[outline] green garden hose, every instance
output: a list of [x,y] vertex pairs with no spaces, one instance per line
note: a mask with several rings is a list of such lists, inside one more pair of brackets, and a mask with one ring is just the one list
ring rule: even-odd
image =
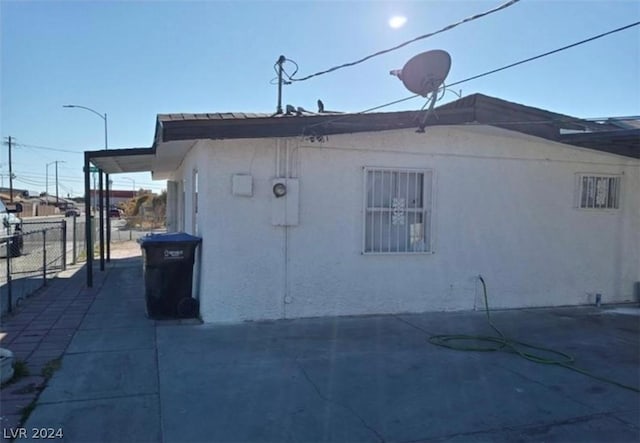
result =
[[[575,359],[569,354],[546,347],[533,345],[509,338],[493,324],[490,313],[487,294],[486,284],[482,276],[477,276],[482,283],[486,315],[488,323],[497,335],[432,335],[428,340],[431,344],[455,350],[488,352],[499,351],[514,353],[525,359],[536,363],[562,366],[597,380],[639,393],[640,389],[611,379],[593,374],[574,365]],[[548,356],[536,355],[532,350],[543,351]]]

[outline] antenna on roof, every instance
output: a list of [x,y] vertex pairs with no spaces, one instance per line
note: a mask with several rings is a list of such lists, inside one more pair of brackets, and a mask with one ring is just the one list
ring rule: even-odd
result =
[[281,55],[276,62],[277,67],[278,81],[278,97],[276,114],[283,114],[282,105],[282,96],[283,74],[283,65],[286,60],[285,55]]
[[390,74],[397,76],[408,90],[416,94],[426,97],[430,96],[427,102],[429,106],[424,116],[421,121],[418,132],[424,132],[426,121],[431,113],[438,98],[438,92],[449,72],[451,65],[451,57],[445,50],[431,50],[419,54],[413,57],[406,63],[402,69],[390,71]]

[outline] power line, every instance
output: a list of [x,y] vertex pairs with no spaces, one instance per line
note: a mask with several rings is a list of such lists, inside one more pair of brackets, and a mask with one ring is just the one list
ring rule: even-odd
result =
[[34,145],[18,143],[14,143],[15,146],[23,147],[28,148],[46,150],[51,151],[68,153],[77,154],[83,154],[83,152],[74,151],[65,149],[51,147]]
[[[29,172],[16,172],[15,174],[18,176],[27,178],[32,179],[46,180],[47,176],[46,174],[28,171]],[[73,176],[59,175],[59,179],[62,179],[66,181],[72,181],[81,182],[84,180],[79,176],[75,177]]]
[[473,80],[504,70],[550,55],[593,41],[601,38],[636,26],[640,24],[640,21],[634,23],[597,35],[575,43],[529,58],[495,69],[460,81],[448,85],[451,87],[468,81]]
[[[441,33],[445,32],[465,23],[473,21],[509,7],[520,1],[521,0],[511,0],[495,8],[464,19],[458,22],[449,25],[439,30],[426,34],[417,37],[390,48],[376,52],[360,59],[355,61],[346,63],[300,78],[293,78],[294,72],[291,76],[287,75],[288,79],[293,82],[303,81],[341,69],[357,65],[375,57],[394,51],[417,41],[428,38]],[[296,72],[297,70],[297,63],[296,65]],[[292,60],[288,60],[294,63]]]
[[[447,85],[443,85],[441,89],[461,84],[486,76],[529,62],[572,48],[604,37],[636,26],[640,25],[639,21],[597,35],[559,48],[500,67]],[[362,114],[370,112],[390,106],[422,96],[418,94],[412,95],[357,112],[345,115],[332,120],[307,126],[305,131],[309,128],[341,120],[347,118],[352,115]]]
[[17,177],[14,179],[18,182],[24,183],[33,186],[44,186],[44,184],[39,182],[37,182],[22,178],[18,177]]

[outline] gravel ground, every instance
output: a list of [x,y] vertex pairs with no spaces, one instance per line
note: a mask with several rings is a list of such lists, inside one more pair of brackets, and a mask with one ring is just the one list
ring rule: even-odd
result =
[[129,258],[139,256],[141,255],[141,251],[140,246],[136,241],[125,241],[119,242],[112,243],[111,248],[111,258],[116,259]]

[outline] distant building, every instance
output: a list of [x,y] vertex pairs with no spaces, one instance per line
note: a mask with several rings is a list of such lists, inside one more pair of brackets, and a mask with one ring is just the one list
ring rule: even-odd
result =
[[[136,196],[138,193],[137,191],[129,190],[110,190],[109,193],[110,205],[117,205],[120,203],[128,201]],[[90,190],[91,202],[96,201],[96,197],[99,193],[95,190]]]
[[[21,189],[13,188],[13,195],[14,199],[19,198],[28,198],[29,196],[29,191],[24,189]],[[6,196],[6,198],[7,202],[10,198],[11,193],[11,189],[7,187],[0,187],[0,195],[4,201]]]

